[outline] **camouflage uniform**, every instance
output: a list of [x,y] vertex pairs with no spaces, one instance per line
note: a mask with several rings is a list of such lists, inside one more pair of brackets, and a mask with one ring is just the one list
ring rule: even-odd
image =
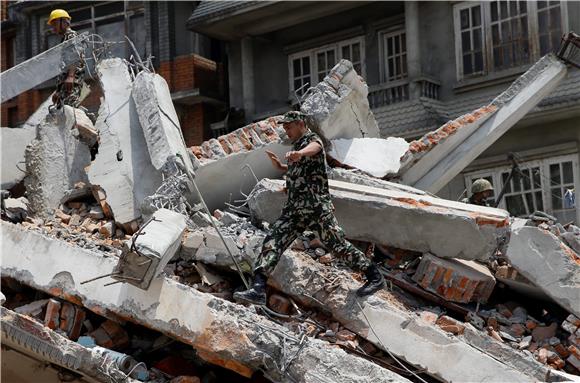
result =
[[490,207],[492,206],[490,202],[486,199],[483,199],[479,201],[479,202],[472,199],[473,197],[473,196],[469,198],[464,198],[460,201],[463,203],[472,204],[482,206]]
[[[74,77],[74,83],[71,91],[69,93],[65,88],[65,81],[68,76],[68,69],[66,70],[57,77],[56,88],[57,99],[56,103],[57,108],[61,108],[64,105],[68,105],[77,108],[80,104],[80,99],[85,73],[85,65],[82,60],[76,65]],[[69,28],[65,33],[61,42],[64,42],[77,36],[76,32]]]
[[[255,271],[263,271],[270,274],[278,262],[281,255],[303,231],[309,230],[318,233],[321,241],[332,252],[346,260],[352,268],[364,271],[370,266],[370,260],[365,255],[346,240],[344,232],[338,223],[334,215],[334,208],[330,197],[324,149],[312,157],[304,157],[295,163],[289,163],[286,175],[286,187],[288,198],[280,217],[272,226],[271,230],[264,240],[262,249],[255,266]],[[323,147],[322,140],[314,133],[309,130],[293,144],[295,152],[302,149],[312,142],[317,142]]]

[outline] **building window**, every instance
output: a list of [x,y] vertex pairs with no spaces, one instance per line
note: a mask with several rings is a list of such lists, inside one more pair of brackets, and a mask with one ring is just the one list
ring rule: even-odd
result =
[[401,30],[389,33],[380,33],[381,48],[382,54],[382,63],[383,67],[382,74],[382,82],[387,82],[405,79],[407,76],[407,63],[406,40],[406,36],[404,31]]
[[548,158],[542,160],[520,163],[521,173],[515,173],[508,183],[511,167],[503,167],[488,169],[484,171],[468,173],[463,176],[468,190],[476,178],[485,178],[493,184],[495,197],[499,194],[504,184],[506,185],[504,196],[500,202],[498,207],[508,210],[512,216],[525,217],[537,210],[544,211],[555,216],[560,222],[565,223],[574,221],[578,222],[580,213],[577,209],[576,198],[576,191],[580,185],[580,169],[578,161],[578,154]]
[[538,59],[542,56],[558,49],[562,31],[566,29],[567,21],[567,6],[565,1],[491,1],[487,2],[467,2],[454,5],[454,18],[457,73],[459,79],[482,75],[487,73],[526,65]]
[[289,72],[292,74],[289,86],[292,94],[296,89],[301,97],[310,86],[311,87],[322,81],[331,69],[337,64],[340,59],[346,59],[352,62],[353,66],[357,73],[364,76],[364,45],[363,38],[359,37],[327,45],[313,49],[296,53],[289,56]]

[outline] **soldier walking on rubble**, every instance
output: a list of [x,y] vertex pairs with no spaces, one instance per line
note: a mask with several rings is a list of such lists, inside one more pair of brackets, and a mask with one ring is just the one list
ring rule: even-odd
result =
[[264,240],[262,250],[254,268],[254,283],[252,288],[246,291],[234,293],[234,299],[243,302],[262,305],[266,304],[266,295],[265,288],[267,277],[274,269],[281,255],[303,231],[309,230],[317,232],[324,245],[349,263],[352,268],[365,272],[367,282],[357,291],[357,295],[364,296],[372,294],[384,286],[384,280],[377,266],[347,240],[334,215],[334,208],[330,197],[325,155],[322,140],[314,133],[308,129],[304,120],[304,115],[299,112],[292,111],[285,114],[282,120],[284,130],[293,143],[293,150],[285,154],[289,165],[283,165],[277,156],[271,152],[267,152],[275,168],[286,172],[286,189],[288,197],[280,218],[273,224],[270,232]]
[[462,199],[461,202],[471,204],[482,206],[492,206],[491,202],[488,199],[492,194],[494,190],[490,182],[485,179],[481,178],[473,182],[471,189],[471,197]]
[[[77,64],[69,68],[58,76],[55,91],[52,98],[53,104],[60,108],[64,105],[68,105],[76,108],[79,106],[81,93],[85,71],[85,66],[82,60]],[[62,42],[73,38],[77,36],[76,32],[70,28],[70,24],[71,18],[65,10],[59,9],[54,9],[50,15],[47,24],[51,26],[56,34],[62,37]]]

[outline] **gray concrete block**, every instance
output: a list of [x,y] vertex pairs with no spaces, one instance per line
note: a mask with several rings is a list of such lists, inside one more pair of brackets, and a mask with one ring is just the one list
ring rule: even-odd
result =
[[72,189],[75,183],[82,182],[88,183],[85,167],[91,163],[89,148],[73,135],[75,120],[73,108],[67,106],[53,115],[48,115],[42,123],[38,126],[35,139],[26,149],[25,155],[26,167],[28,175],[25,180],[25,184],[31,209],[37,215],[44,215],[58,207],[67,190]]
[[533,284],[539,288],[564,308],[575,315],[580,317],[580,264],[578,255],[553,234],[535,227],[525,226],[525,220],[516,220],[512,225],[511,233],[506,255],[511,265]]
[[[487,260],[498,246],[504,242],[508,231],[509,213],[504,210],[465,204],[424,195],[413,194],[395,190],[388,190],[330,180],[330,192],[336,210],[335,214],[340,224],[344,229],[348,238],[376,243],[419,252],[429,252],[443,258],[457,258],[471,260]],[[249,197],[249,206],[254,218],[272,223],[278,218],[287,198],[283,191],[284,181],[265,179],[259,182]]]
[[19,128],[0,128],[1,166],[2,166],[0,174],[1,182],[1,189],[10,189],[24,179],[26,174],[25,153],[26,146],[35,138],[36,132],[36,125],[35,127]]
[[315,129],[327,140],[342,138],[354,138],[359,137],[376,138],[380,137],[379,129],[368,102],[368,86],[356,72],[350,61],[343,59],[333,67],[324,80],[313,87],[308,96],[301,105],[301,111],[311,117],[315,125]]
[[141,216],[141,204],[146,197],[153,194],[161,183],[161,173],[152,165],[151,160],[135,106],[131,97],[132,87],[132,81],[126,65],[121,58],[102,60],[97,68],[99,78],[104,95],[95,126],[100,136],[99,152],[90,167],[88,174],[90,183],[100,187],[106,194],[106,200],[112,211],[116,221],[123,224],[133,221]]

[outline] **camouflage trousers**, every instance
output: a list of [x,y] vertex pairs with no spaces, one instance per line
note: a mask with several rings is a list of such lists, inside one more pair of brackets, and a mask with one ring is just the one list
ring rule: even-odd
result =
[[72,106],[70,107],[78,108],[80,104],[80,99],[82,87],[82,83],[79,84],[75,82],[70,92],[67,91],[64,86],[64,83],[58,83],[55,91],[57,98],[55,104],[58,109],[62,108],[62,106],[67,105]]
[[353,245],[347,241],[343,230],[339,225],[334,215],[332,207],[325,207],[309,210],[302,210],[291,211],[287,208],[284,209],[281,216],[272,226],[270,233],[265,237],[261,252],[256,262],[254,270],[259,270],[269,274],[273,271],[282,254],[292,243],[297,237],[307,230],[318,233],[321,241],[327,249],[347,262],[351,268],[365,272],[372,262],[364,254]]

